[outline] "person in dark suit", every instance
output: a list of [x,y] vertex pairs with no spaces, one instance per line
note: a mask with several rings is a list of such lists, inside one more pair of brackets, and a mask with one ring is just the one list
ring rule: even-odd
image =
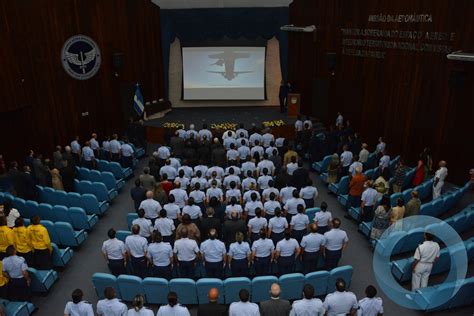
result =
[[146,191],[141,185],[141,183],[139,179],[136,179],[135,182],[135,187],[130,190],[131,197],[134,202],[134,206],[136,211],[140,210],[139,209],[140,203],[146,199]]
[[184,139],[180,137],[178,132],[176,132],[174,136],[171,137],[169,144],[171,148],[171,150],[175,155],[177,157],[182,158],[183,156],[185,144]]
[[74,161],[71,159],[69,160],[63,160],[63,166],[60,170],[60,172],[62,179],[64,190],[67,192],[73,192],[75,191],[74,186],[74,181],[76,173],[76,169],[74,165],[73,166]]
[[230,245],[231,243],[235,242],[235,237],[237,232],[240,232],[246,235],[248,229],[246,224],[244,220],[238,218],[238,214],[236,211],[232,211],[231,215],[231,219],[224,222],[223,229],[223,233],[224,237],[223,239],[226,244],[226,245]]
[[37,190],[35,181],[32,175],[31,174],[31,168],[28,166],[24,166],[23,171],[23,173],[21,173],[17,182],[15,190],[16,190],[18,196],[26,200],[31,200],[36,201],[37,199]]
[[208,293],[209,304],[201,304],[199,305],[197,315],[200,316],[210,316],[208,315],[217,316],[222,316],[227,315],[227,309],[226,305],[218,304],[219,294],[218,289],[214,288],[211,288]]
[[290,82],[287,82],[285,85],[285,83],[282,79],[279,90],[280,111],[282,113],[284,113],[286,110],[287,104],[287,100],[288,94],[293,92],[293,88]]
[[271,284],[270,295],[270,300],[260,302],[260,315],[265,316],[286,316],[290,314],[291,306],[289,301],[284,299],[280,299],[281,288],[277,283]]
[[213,147],[212,145],[211,161],[214,166],[225,167],[226,167],[226,151],[224,146],[222,146],[217,138],[216,139],[215,137]]
[[201,140],[199,145],[197,149],[197,153],[199,161],[202,161],[202,164],[209,165],[211,162],[211,145],[210,140],[207,139],[207,135],[203,135],[203,139]]
[[217,231],[217,235],[220,240],[221,234],[221,222],[219,218],[215,217],[214,216],[214,210],[212,207],[208,207],[206,211],[207,216],[202,218],[201,220],[201,224],[200,226],[202,239],[203,241],[209,238],[208,236],[210,229],[214,229]]
[[292,179],[292,183],[294,187],[298,190],[299,190],[306,185],[307,180],[309,177],[309,173],[307,169],[303,167],[303,161],[301,158],[298,162],[298,168],[293,172]]

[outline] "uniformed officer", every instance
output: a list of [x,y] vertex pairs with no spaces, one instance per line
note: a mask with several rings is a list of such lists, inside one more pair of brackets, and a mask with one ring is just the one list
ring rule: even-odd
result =
[[273,217],[274,217],[276,208],[280,208],[281,205],[280,204],[276,199],[277,195],[273,192],[271,192],[269,196],[269,200],[267,200],[264,204],[264,210],[265,216],[268,221]]
[[431,271],[434,263],[439,259],[440,253],[440,249],[439,244],[433,241],[433,236],[431,233],[425,232],[424,237],[424,242],[418,246],[415,252],[414,257],[414,261],[412,267],[413,272],[412,275],[412,292],[419,288],[423,288],[428,286],[428,282]]
[[251,242],[252,243],[258,239],[259,238],[259,234],[262,229],[266,229],[268,225],[268,223],[265,217],[261,217],[263,212],[261,208],[257,208],[256,207],[255,212],[256,217],[250,219],[248,223],[248,237]]
[[241,205],[238,203],[236,198],[234,197],[233,196],[230,200],[229,204],[226,206],[225,211],[226,214],[228,219],[231,219],[231,213],[235,211],[238,215],[238,218],[241,218],[243,213],[243,209]]
[[6,249],[7,249],[9,245],[13,245],[14,243],[14,235],[12,229],[7,226],[7,221],[5,217],[1,215],[0,220],[0,260],[6,257]]
[[205,268],[207,277],[216,278],[222,278],[224,270],[225,265],[225,261],[226,251],[225,244],[221,241],[217,239],[217,229],[209,229],[209,239],[201,243],[200,251],[202,255],[203,259],[203,263]]
[[168,197],[168,203],[163,206],[163,209],[166,210],[167,216],[169,219],[173,220],[175,226],[176,228],[178,224],[179,226],[180,209],[178,205],[174,203],[175,201],[174,195],[170,194]]
[[361,199],[361,204],[360,208],[361,212],[361,221],[368,222],[372,221],[374,216],[374,209],[378,196],[378,195],[377,191],[373,188],[373,184],[371,180],[367,180],[364,185],[365,189],[362,194]]
[[153,192],[151,191],[147,191],[146,194],[147,199],[141,202],[139,208],[139,209],[143,209],[145,213],[145,218],[150,220],[153,226],[155,221],[158,216],[159,212],[162,208],[160,203],[157,201],[153,199]]
[[293,273],[295,269],[295,259],[299,256],[300,252],[300,247],[295,238],[291,238],[291,233],[290,229],[286,229],[284,233],[284,239],[279,241],[276,246],[275,258],[277,261],[280,275],[291,273]]
[[189,198],[193,197],[195,205],[199,206],[201,208],[201,212],[203,212],[205,210],[205,206],[204,202],[206,197],[202,189],[201,191],[201,187],[200,183],[195,183],[194,186],[194,190],[189,193]]
[[303,237],[307,232],[307,229],[309,224],[309,220],[308,215],[304,214],[305,210],[304,206],[302,204],[298,204],[297,207],[297,214],[291,218],[290,225],[290,226],[292,233],[292,237],[294,238],[300,243]]
[[312,181],[311,179],[307,179],[305,187],[301,188],[300,192],[300,196],[304,201],[307,209],[315,207],[314,206],[314,202],[315,200],[318,196],[318,191],[316,187],[312,185]]
[[358,302],[355,294],[351,292],[346,291],[346,282],[341,278],[336,279],[336,291],[327,295],[323,304],[325,311],[326,309],[327,316],[350,315],[354,315],[358,308]]
[[98,301],[97,306],[97,314],[100,316],[118,315],[123,316],[127,315],[128,311],[127,305],[126,305],[116,298],[116,293],[114,287],[106,287],[104,290],[104,299]]
[[[160,176],[164,176],[162,175],[166,174],[169,180],[169,181],[173,182],[178,174],[177,170],[172,166],[171,167],[171,162],[168,158],[165,162],[165,165],[161,167],[159,172]],[[181,183],[180,186],[181,188]]]
[[82,163],[84,167],[91,169],[94,167],[94,163],[95,159],[94,151],[91,149],[89,141],[86,141],[83,148],[82,149]]
[[174,203],[179,206],[180,210],[181,209],[186,205],[188,199],[188,195],[186,191],[180,188],[180,183],[178,182],[175,183],[175,187],[174,189],[170,191],[170,195],[173,195],[175,200],[175,202]]
[[71,297],[72,301],[67,302],[64,311],[64,316],[94,316],[92,305],[88,302],[83,300],[83,292],[79,289],[75,289],[72,293]]
[[246,138],[247,139],[249,135],[248,131],[245,128],[244,130],[244,125],[243,123],[239,123],[239,129],[237,129],[235,133],[237,133],[235,134],[242,138]]
[[288,223],[285,217],[283,217],[280,208],[276,208],[275,211],[275,216],[269,220],[268,229],[268,234],[269,236],[272,240],[274,244],[279,243],[277,242],[284,238],[284,232],[287,227],[288,229]]
[[293,302],[291,311],[289,315],[296,316],[305,315],[320,316],[324,316],[324,309],[322,301],[318,298],[314,298],[315,294],[314,287],[310,284],[305,284],[303,288],[303,300],[298,300]]
[[110,160],[111,160],[110,142],[110,138],[108,135],[102,143],[102,149],[103,159]]
[[112,137],[112,139],[109,144],[111,160],[116,162],[120,162],[120,155],[121,145],[119,141],[118,142],[118,138],[117,134],[113,134]]
[[256,209],[263,209],[263,204],[258,199],[258,195],[254,192],[250,195],[251,201],[250,201],[245,204],[244,210],[248,220],[249,220],[255,217],[256,215]]
[[249,301],[250,297],[250,295],[249,291],[245,289],[241,289],[239,292],[239,296],[240,300],[239,302],[233,302],[229,307],[229,316],[239,316],[243,315],[250,316],[259,316],[260,314],[258,305]]
[[163,241],[168,243],[173,244],[173,233],[175,229],[174,221],[171,219],[167,217],[167,212],[164,208],[160,212],[160,216],[155,222],[154,229],[160,232]]
[[338,266],[339,261],[342,255],[342,251],[346,248],[349,240],[346,232],[340,229],[341,220],[335,217],[332,221],[332,229],[324,234],[325,241],[324,242],[324,252],[326,263],[326,270],[329,271]]
[[252,258],[256,273],[257,276],[267,275],[270,274],[271,268],[271,264],[274,258],[274,248],[275,250],[274,244],[271,239],[267,239],[267,235],[265,230],[260,231],[260,239],[256,240],[252,245]]
[[184,226],[180,233],[180,239],[175,241],[173,251],[175,255],[175,259],[178,263],[179,276],[183,278],[194,278],[194,270],[196,257],[199,253],[199,249],[197,244],[195,240],[188,238],[188,230]]
[[238,188],[237,190],[237,186],[236,182],[232,181],[230,183],[230,189],[225,192],[225,199],[227,203],[233,198],[234,198],[241,203],[242,199],[241,191]]
[[173,262],[173,251],[170,243],[164,241],[160,232],[155,230],[152,236],[152,243],[148,247],[147,257],[149,261],[152,266],[152,273],[153,277],[157,277],[164,278],[170,280],[172,276]]
[[176,293],[174,292],[169,292],[167,296],[167,298],[168,304],[166,305],[161,306],[158,311],[157,316],[167,316],[171,315],[176,316],[190,316],[189,310],[184,306],[180,305],[178,302],[178,297]]
[[137,276],[142,278],[146,277],[147,271],[147,263],[146,258],[148,246],[147,238],[140,236],[140,225],[132,225],[132,235],[126,237],[125,242],[125,246],[129,256],[132,269],[133,269],[133,274]]
[[102,248],[102,252],[110,270],[113,275],[118,276],[121,274],[126,274],[125,265],[126,265],[127,253],[124,242],[116,238],[116,233],[115,229],[111,228],[108,232],[109,239],[103,242]]
[[132,221],[132,225],[136,225],[140,226],[140,236],[144,237],[145,238],[149,241],[151,240],[151,235],[153,231],[153,226],[151,220],[145,218],[145,211],[142,209],[137,210],[138,218]]
[[99,152],[100,146],[98,141],[97,140],[97,135],[96,133],[92,133],[91,138],[89,141],[90,145],[90,147],[94,152],[95,157],[99,157]]
[[71,151],[71,153],[76,164],[79,164],[81,155],[81,147],[79,143],[79,136],[76,136],[74,140],[70,143]]
[[288,222],[290,222],[292,217],[297,214],[298,210],[297,212],[298,205],[302,205],[304,209],[306,206],[304,201],[301,197],[300,199],[299,191],[295,189],[292,193],[292,198],[288,199],[284,205],[284,208],[286,212],[286,217]]
[[280,200],[283,206],[284,205],[285,205],[287,201],[293,197],[293,191],[297,189],[289,184],[288,184],[280,190]]
[[316,271],[318,267],[319,256],[323,247],[324,243],[324,236],[318,232],[318,226],[316,223],[312,223],[309,227],[310,229],[310,233],[302,238],[301,244],[301,250],[303,262],[304,272],[305,274]]
[[251,259],[251,252],[250,247],[248,242],[243,241],[245,235],[241,232],[237,232],[235,236],[236,242],[230,244],[228,253],[227,262],[230,268],[233,277],[248,277],[249,273],[249,263]]
[[24,258],[17,256],[16,251],[13,245],[9,245],[6,250],[7,257],[3,259],[3,264],[2,271],[7,274],[10,280],[9,283],[9,292],[11,300],[18,301],[25,301],[29,300],[30,296],[30,290],[29,288],[31,280],[28,271],[27,272],[28,267]]
[[40,216],[34,216],[31,220],[31,225],[27,228],[29,235],[30,233],[31,241],[34,251],[34,268],[41,270],[47,270],[52,269],[52,247],[51,242],[48,231],[44,226],[40,224]]
[[192,197],[188,199],[188,205],[184,206],[182,210],[182,215],[187,214],[190,216],[192,222],[198,226],[199,228],[200,219],[202,216],[202,212],[200,207],[194,204],[194,200]]
[[327,211],[328,206],[326,202],[324,201],[323,201],[320,206],[320,211],[315,213],[314,222],[317,224],[318,228],[318,233],[323,235],[328,231],[329,231],[332,220],[332,213],[329,211]]
[[359,306],[357,312],[357,316],[378,316],[383,314],[383,303],[382,298],[376,297],[377,291],[375,287],[369,284],[365,290],[366,297],[358,302]]
[[223,196],[224,196],[222,189],[217,187],[217,182],[214,178],[211,183],[211,187],[207,189],[206,194],[206,203],[209,204],[210,200],[212,197],[216,197],[222,204],[223,200]]
[[269,188],[269,182],[273,180],[272,176],[268,175],[269,172],[267,168],[263,168],[262,173],[262,174],[257,180],[258,188],[263,191],[264,190]]
[[134,151],[128,140],[125,137],[124,142],[121,146],[121,148],[122,166],[126,168],[133,168]]
[[439,197],[441,194],[444,184],[445,178],[446,178],[448,174],[448,170],[446,167],[446,161],[443,160],[439,162],[439,168],[435,173],[435,177],[433,184],[433,200]]

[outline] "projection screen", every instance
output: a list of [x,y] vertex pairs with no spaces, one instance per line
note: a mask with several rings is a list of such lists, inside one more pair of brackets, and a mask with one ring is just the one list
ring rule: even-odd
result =
[[265,100],[265,47],[182,47],[183,69],[183,100]]

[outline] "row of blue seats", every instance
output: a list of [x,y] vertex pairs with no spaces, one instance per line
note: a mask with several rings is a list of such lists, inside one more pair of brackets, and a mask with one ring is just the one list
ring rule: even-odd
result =
[[[12,200],[13,207],[18,210],[23,218],[30,218],[36,215],[40,215],[41,219],[56,222],[60,221],[70,223],[74,228],[79,230],[84,229],[89,231],[98,221],[98,215],[88,215],[82,208],[76,207],[68,207],[61,205],[57,205],[53,206],[46,203],[38,203],[35,201],[21,199],[7,194],[7,198]],[[0,193],[0,200],[5,200],[5,194]]]
[[5,310],[7,316],[27,316],[32,314],[35,310],[36,309],[34,305],[30,302],[20,302],[10,301],[3,299],[0,298],[0,304],[2,304]]
[[92,194],[97,197],[98,201],[105,201],[110,203],[114,198],[118,196],[118,193],[116,189],[107,189],[104,183],[100,182],[93,182],[84,180],[78,181],[80,180],[74,179],[75,185],[74,189],[77,193],[82,194]]
[[[414,298],[415,303],[418,305],[419,309],[430,312],[455,308],[474,304],[474,281],[474,277],[470,277],[470,278],[441,284],[424,288],[417,289]],[[439,305],[439,301],[445,301],[445,297],[452,297],[444,304]],[[459,289],[452,298],[455,289]]]
[[116,179],[125,179],[133,175],[133,171],[132,169],[127,167],[123,168],[119,163],[115,162],[110,162],[106,160],[96,159],[96,167],[99,171],[104,172],[110,172],[114,175]]
[[[84,229],[77,231],[75,231],[70,223],[64,222],[53,222],[46,220],[41,220],[41,224],[47,229],[51,242],[61,246],[72,247],[78,247],[88,238],[88,233]],[[25,218],[25,226],[30,226],[30,220]]]
[[343,278],[349,288],[353,271],[352,266],[342,266],[329,271],[320,271],[309,273],[305,275],[298,273],[287,274],[279,277],[273,276],[261,276],[251,279],[243,277],[228,278],[224,280],[213,278],[202,278],[197,281],[185,278],[176,278],[169,281],[161,278],[148,278],[142,279],[135,276],[125,275],[115,276],[104,273],[94,273],[92,280],[99,300],[103,298],[105,287],[114,287],[118,297],[125,301],[132,301],[135,295],[142,294],[149,304],[166,304],[168,291],[173,291],[177,293],[181,304],[202,304],[208,302],[207,294],[210,288],[218,288],[220,295],[220,303],[230,304],[239,300],[238,293],[244,288],[250,291],[252,302],[260,302],[269,299],[269,290],[272,283],[279,283],[282,289],[281,297],[285,299],[300,299],[304,284],[310,283],[315,289],[315,296],[322,296],[335,291],[335,283],[338,278]]
[[426,227],[420,227],[411,229],[406,232],[404,231],[392,231],[388,239],[382,239],[372,242],[381,247],[382,251],[392,244],[392,238],[400,238],[399,242],[393,247],[392,255],[401,254],[407,252],[411,252],[415,250],[419,243],[423,241],[423,235],[426,230],[434,232],[436,231],[440,231],[441,227],[445,225],[449,225],[459,234],[460,234],[474,227],[474,203],[467,208],[459,213],[445,220],[444,222],[427,225]]
[[[328,155],[326,155],[322,160],[318,162],[314,162],[311,167],[317,172],[321,174],[326,173],[327,173],[327,170],[332,158],[332,154]],[[374,165],[376,161],[376,154],[377,153],[373,152],[369,154],[368,159],[366,163],[364,163],[364,168],[370,167]]]
[[[474,258],[474,237],[464,241],[463,245],[459,244],[452,248],[443,248],[440,252],[440,256],[438,261],[436,261],[431,272],[431,275],[434,275],[446,272],[450,269],[451,258],[450,249],[452,254],[456,252],[465,251],[467,252],[468,262]],[[396,280],[400,282],[405,282],[411,280],[412,276],[412,265],[414,261],[413,257],[409,257],[411,258],[406,258],[397,260],[391,262],[391,269],[392,273]]]
[[99,216],[103,215],[107,211],[109,207],[109,203],[106,201],[99,201],[95,195],[87,193],[82,194],[75,192],[68,192],[52,189],[54,188],[37,186],[39,193],[39,201],[45,203],[53,205],[61,205],[69,207],[79,207],[85,210],[86,213],[90,215],[95,214]]
[[114,189],[118,191],[125,185],[124,179],[116,179],[112,173],[107,171],[103,171],[93,170],[86,168],[80,167],[76,167],[77,171],[76,178],[79,180],[85,180],[93,182],[100,182],[104,183],[108,190]]

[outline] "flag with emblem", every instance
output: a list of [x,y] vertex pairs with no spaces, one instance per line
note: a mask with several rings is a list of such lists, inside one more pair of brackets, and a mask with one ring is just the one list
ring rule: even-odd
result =
[[137,82],[135,92],[133,105],[136,112],[137,112],[138,116],[140,116],[143,114],[144,110],[144,102],[142,94],[140,88],[140,86]]

